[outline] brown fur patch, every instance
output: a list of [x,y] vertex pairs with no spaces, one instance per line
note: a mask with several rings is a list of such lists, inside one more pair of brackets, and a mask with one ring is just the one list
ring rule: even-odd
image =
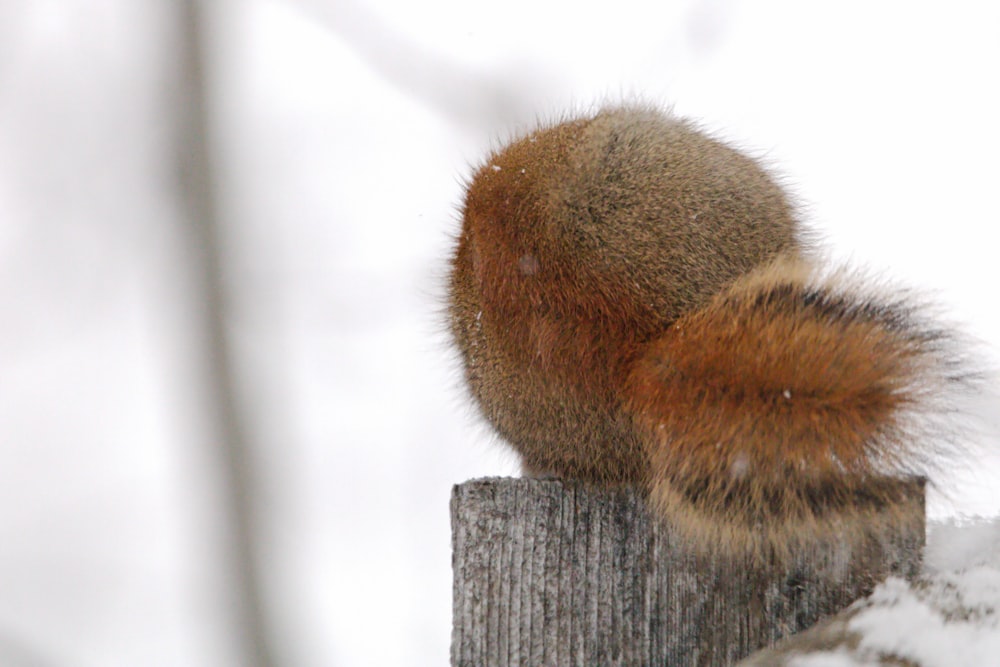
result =
[[876,475],[923,473],[922,463],[936,453],[927,429],[938,392],[955,373],[948,367],[946,336],[920,323],[906,301],[874,295],[845,277],[820,278],[799,258],[807,253],[798,224],[782,190],[756,162],[677,119],[647,108],[618,108],[535,131],[491,155],[469,183],[449,280],[449,323],[464,364],[467,383],[484,416],[519,453],[529,474],[562,476],[602,484],[636,484],[648,490],[653,504],[694,539],[718,548],[770,548],[844,529],[860,531],[892,516],[897,490],[874,480]]
[[708,524],[732,545],[786,542],[806,530],[824,531],[852,516],[876,516],[895,503],[898,490],[876,478],[883,474],[913,474],[928,453],[927,433],[921,433],[920,414],[934,409],[929,398],[944,380],[941,335],[918,324],[904,303],[882,300],[837,283],[812,278],[802,263],[782,261],[738,281],[704,307],[687,314],[643,350],[626,385],[627,406],[646,445],[652,468],[651,499],[663,511],[689,518],[692,533],[704,533]]
[[452,260],[449,293],[451,328],[465,363],[467,381],[486,418],[521,455],[526,469],[605,483],[646,483],[650,469],[629,417],[621,411],[622,387],[636,349],[692,306],[703,303],[729,282],[780,252],[793,250],[797,245],[795,220],[782,192],[753,161],[674,118],[645,108],[616,109],[535,131],[488,157],[468,186],[458,244]]

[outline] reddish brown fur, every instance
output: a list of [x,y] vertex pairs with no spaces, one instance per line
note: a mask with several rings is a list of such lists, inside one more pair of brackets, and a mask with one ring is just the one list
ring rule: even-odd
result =
[[[689,468],[703,474],[710,469],[721,476],[746,476],[784,479],[788,470],[803,470],[815,475],[870,472],[884,432],[900,414],[920,399],[923,345],[879,317],[879,313],[853,309],[857,300],[836,303],[835,291],[806,283],[796,266],[778,263],[765,274],[742,279],[704,307],[680,317],[664,334],[644,347],[641,358],[633,365],[626,389],[629,410],[650,438],[669,439],[670,447],[655,447],[654,466],[679,474]],[[898,445],[881,451],[884,456],[899,457]],[[814,300],[820,292],[825,302]],[[740,475],[730,471],[742,467]]]
[[[636,483],[649,490],[653,503],[696,533],[732,544],[749,543],[761,523],[782,527],[771,540],[836,513],[858,512],[858,491],[874,472],[905,469],[918,455],[906,440],[913,432],[909,419],[926,395],[937,359],[936,339],[909,321],[907,307],[868,297],[812,276],[802,258],[801,234],[782,191],[755,162],[677,120],[647,109],[609,110],[535,132],[491,156],[470,182],[450,278],[450,325],[464,360],[468,383],[485,416],[520,454],[527,472],[578,478],[604,484]],[[885,493],[874,504],[891,502]]]
[[858,292],[814,278],[800,262],[780,262],[738,281],[702,308],[686,314],[641,351],[624,389],[633,422],[647,448],[652,472],[651,500],[665,512],[688,523],[691,532],[715,531],[741,543],[786,542],[806,525],[826,530],[850,517],[880,510],[898,499],[899,486],[883,485],[872,478],[878,473],[915,470],[926,445],[913,425],[939,377],[930,364],[934,358],[936,336],[909,320],[905,307],[866,300]]

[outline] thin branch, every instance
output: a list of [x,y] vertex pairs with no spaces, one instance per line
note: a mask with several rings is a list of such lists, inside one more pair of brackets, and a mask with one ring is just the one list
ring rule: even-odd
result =
[[178,4],[181,24],[182,90],[177,102],[180,126],[178,151],[182,196],[189,240],[191,276],[201,330],[198,362],[203,366],[209,414],[217,423],[215,441],[222,466],[220,482],[228,505],[225,510],[231,532],[227,548],[235,584],[232,593],[239,642],[245,655],[242,664],[258,667],[270,667],[273,663],[259,580],[257,517],[254,504],[254,457],[248,443],[245,421],[234,386],[232,350],[227,330],[227,315],[230,305],[225,286],[219,210],[215,188],[215,170],[213,164],[209,91],[206,75],[208,45],[204,4],[198,0],[184,0]]

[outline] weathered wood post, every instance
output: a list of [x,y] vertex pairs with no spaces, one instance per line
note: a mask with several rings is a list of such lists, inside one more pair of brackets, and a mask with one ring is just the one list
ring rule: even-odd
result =
[[754,650],[807,627],[870,592],[873,586],[890,574],[911,577],[918,572],[924,537],[923,480],[900,480],[911,506],[885,534],[873,534],[857,545],[831,541],[804,548],[785,563],[760,563],[748,557],[703,555],[687,549],[668,524],[653,518],[639,494],[629,489],[602,491],[569,481],[495,478],[470,481],[454,487],[451,505],[453,533],[454,618],[451,654],[452,667],[496,667],[512,665],[618,665],[729,666]]

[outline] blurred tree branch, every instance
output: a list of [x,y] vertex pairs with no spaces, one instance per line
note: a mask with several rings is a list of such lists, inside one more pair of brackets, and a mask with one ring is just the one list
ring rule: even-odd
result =
[[181,93],[177,101],[178,125],[177,155],[180,179],[182,213],[185,218],[192,276],[194,314],[201,328],[197,363],[204,374],[205,394],[211,404],[205,406],[215,424],[213,442],[217,443],[223,497],[228,501],[224,516],[232,533],[221,536],[232,570],[229,574],[234,584],[231,594],[236,638],[243,655],[243,664],[252,667],[270,667],[273,663],[268,626],[260,587],[259,524],[254,500],[255,474],[253,453],[248,438],[247,424],[235,389],[233,352],[227,329],[230,300],[226,290],[224,249],[216,190],[217,176],[213,161],[209,71],[210,67],[210,41],[206,18],[206,3],[196,0],[184,0],[178,4],[181,66]]

